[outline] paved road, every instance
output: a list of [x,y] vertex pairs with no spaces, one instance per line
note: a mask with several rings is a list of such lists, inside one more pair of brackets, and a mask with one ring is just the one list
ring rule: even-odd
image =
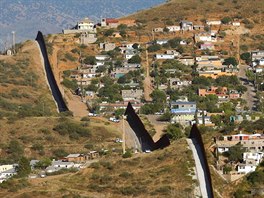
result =
[[242,96],[242,97],[245,101],[246,99],[247,105],[249,108],[249,110],[254,110],[254,107],[257,101],[255,97],[256,97],[256,91],[252,83],[250,82],[249,84],[248,79],[246,75],[246,72],[248,65],[240,65],[239,68],[238,78],[239,78],[247,89],[247,90]]
[[205,177],[205,173],[202,167],[202,165],[198,155],[198,151],[195,146],[195,142],[191,139],[187,139],[187,142],[192,151],[195,162],[195,166],[198,180],[199,182],[201,197],[206,198],[210,198],[208,192],[211,190],[207,188]]

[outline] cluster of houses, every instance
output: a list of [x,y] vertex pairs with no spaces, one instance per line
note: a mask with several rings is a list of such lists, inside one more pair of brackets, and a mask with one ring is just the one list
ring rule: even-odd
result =
[[[246,150],[243,154],[243,159],[240,163],[231,164],[234,170],[229,175],[229,179],[232,181],[237,179],[241,177],[245,174],[255,171],[257,166],[260,164],[263,159],[264,155],[263,150],[264,152],[264,134],[237,134],[235,135],[229,135],[220,137],[216,139],[215,140],[215,150],[216,152],[221,154],[229,151],[230,147],[232,147],[238,144],[239,144]],[[218,169],[222,169],[223,168],[223,164],[219,163],[218,165]]]
[[[75,168],[79,170],[79,169],[87,167],[90,163],[99,158],[99,153],[96,151],[90,151],[89,153],[85,154],[69,154],[69,155],[58,160],[53,160],[50,166],[46,167],[45,172],[41,171],[39,175],[40,177],[44,177],[46,174],[51,173],[58,171],[62,169],[68,169]],[[0,165],[0,183],[1,183],[7,180],[13,176],[17,174],[17,169],[19,165],[17,164],[10,164],[6,165]],[[35,170],[36,166],[40,161],[38,160],[31,160],[30,162],[31,170]],[[33,175],[30,175],[31,178],[35,178],[38,176]]]
[[251,58],[252,66],[254,70],[256,73],[260,73],[264,71],[264,50],[255,50],[257,51],[252,51],[251,54]]

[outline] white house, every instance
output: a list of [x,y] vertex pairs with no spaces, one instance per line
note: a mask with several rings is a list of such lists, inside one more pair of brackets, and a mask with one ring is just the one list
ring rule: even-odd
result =
[[1,183],[11,177],[15,175],[16,173],[17,175],[16,169],[13,165],[13,168],[6,170],[0,173],[0,183]]
[[181,30],[187,31],[188,30],[193,30],[193,23],[189,21],[182,20],[180,23]]
[[248,174],[246,173],[254,172],[256,169],[256,165],[255,163],[249,164],[251,163],[240,163],[237,167],[237,172],[239,173]]
[[239,27],[240,26],[240,22],[232,22],[232,25],[235,26]]
[[93,31],[94,29],[94,23],[88,18],[84,18],[83,20],[77,23],[77,28],[78,30],[82,30]]
[[156,54],[155,57],[157,59],[162,59],[160,60],[165,59],[174,59],[175,57],[175,55],[173,54]]
[[258,164],[261,162],[264,155],[264,153],[262,152],[244,152],[243,155],[243,160],[245,161],[249,160],[253,160]]
[[163,32],[163,29],[165,28],[157,27],[159,28],[154,28],[153,31],[156,32]]
[[174,57],[179,57],[181,54],[175,50],[166,50],[166,54],[170,54],[176,56]]
[[195,42],[201,42],[199,41],[207,42],[211,42],[212,41],[212,37],[211,34],[203,32],[204,33],[195,34]]
[[182,30],[181,29],[181,27],[179,26],[168,26],[166,27],[169,31],[170,32],[174,32]]
[[0,173],[10,169],[14,168],[14,167],[13,163],[12,165],[0,165]]
[[157,44],[161,45],[166,44],[168,43],[168,39],[160,39],[162,40],[157,40],[156,43]]
[[96,60],[100,61],[104,61],[109,59],[111,58],[107,55],[97,55],[95,56]]
[[59,170],[65,168],[67,169],[72,168],[74,167],[74,163],[72,162],[66,162],[59,160],[57,161],[53,161],[51,165],[46,168],[46,172],[49,173],[51,173]]
[[208,25],[221,25],[221,21],[219,20],[207,20],[206,23]]

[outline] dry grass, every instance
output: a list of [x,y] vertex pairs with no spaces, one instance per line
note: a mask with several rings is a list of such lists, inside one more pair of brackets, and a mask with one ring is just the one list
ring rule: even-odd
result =
[[116,157],[108,156],[100,160],[97,168],[87,168],[77,173],[48,177],[44,179],[35,179],[30,182],[30,187],[22,189],[23,190],[14,193],[10,193],[10,196],[15,197],[22,197],[22,193],[30,197],[36,196],[40,197],[44,196],[61,197],[64,195],[78,195],[84,197],[129,197],[133,196],[140,197],[187,197],[188,193],[190,194],[192,190],[192,180],[190,175],[190,167],[193,167],[194,163],[192,159],[191,152],[187,148],[186,140],[182,139],[174,143],[168,148],[148,154],[139,154],[130,159],[123,160],[120,156]]

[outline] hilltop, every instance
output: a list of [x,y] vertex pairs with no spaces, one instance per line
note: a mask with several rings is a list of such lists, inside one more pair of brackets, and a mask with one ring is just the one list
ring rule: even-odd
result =
[[80,1],[66,0],[68,1],[58,0],[35,1],[1,0],[0,5],[0,10],[1,14],[0,21],[0,50],[2,50],[6,42],[11,43],[11,31],[15,31],[17,36],[17,41],[21,42],[27,39],[33,39],[37,31],[41,31],[46,34],[62,32],[60,31],[64,28],[75,26],[77,21],[85,17],[90,17],[95,21],[99,21],[101,17],[109,16],[112,17],[120,17],[132,13],[141,9],[145,9],[163,2],[165,0],[139,0],[127,1],[117,0],[113,1],[97,0],[86,0]]

